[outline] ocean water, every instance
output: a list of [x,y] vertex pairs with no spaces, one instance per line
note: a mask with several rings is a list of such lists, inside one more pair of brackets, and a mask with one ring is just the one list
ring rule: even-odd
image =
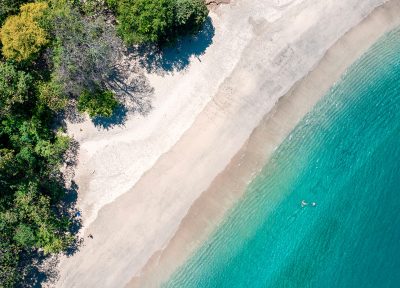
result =
[[[248,187],[246,194],[226,216],[223,222],[210,237],[183,266],[176,271],[164,286],[169,287],[374,287],[400,287],[400,28],[382,37],[364,56],[351,66],[342,78],[300,123],[282,144],[254,181]],[[309,203],[315,202],[316,206],[309,205],[302,207],[302,199]]]

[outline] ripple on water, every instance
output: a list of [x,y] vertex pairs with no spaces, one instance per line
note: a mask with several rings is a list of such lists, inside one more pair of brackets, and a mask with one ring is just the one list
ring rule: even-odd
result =
[[[317,105],[299,124],[279,148],[257,178],[250,184],[244,197],[226,216],[223,222],[206,242],[171,278],[164,286],[171,287],[393,287],[400,282],[400,215],[397,211],[400,204],[400,75],[400,28],[387,34],[344,74],[341,79]],[[302,200],[318,203],[316,207],[300,205]]]

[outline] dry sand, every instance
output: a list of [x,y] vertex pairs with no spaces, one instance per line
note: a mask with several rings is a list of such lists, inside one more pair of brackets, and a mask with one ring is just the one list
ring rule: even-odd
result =
[[[61,260],[59,287],[120,287],[130,282],[131,286],[152,287],[171,273],[209,233],[224,213],[243,193],[245,184],[263,164],[270,154],[301,118],[325,92],[346,68],[381,35],[396,24],[400,9],[398,1],[391,1],[386,8],[374,11],[372,15],[338,42],[337,40],[385,1],[381,0],[347,0],[291,1],[237,0],[226,6],[220,6],[212,15],[216,31],[213,43],[199,59],[193,59],[187,70],[162,77],[149,74],[150,82],[155,87],[154,108],[146,118],[131,117],[124,127],[101,132],[89,123],[70,125],[69,130],[80,140],[81,152],[76,181],[80,187],[79,204],[84,213],[85,234],[92,233],[95,238],[86,240],[83,248],[73,256]],[[130,279],[139,274],[152,255],[152,261],[147,265],[142,278]],[[292,86],[302,78],[304,79],[289,92]],[[336,41],[335,47],[325,54]],[[275,105],[284,94],[288,95]]]

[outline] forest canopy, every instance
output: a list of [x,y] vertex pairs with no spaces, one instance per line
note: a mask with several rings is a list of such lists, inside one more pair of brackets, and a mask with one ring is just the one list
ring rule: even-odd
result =
[[118,32],[127,44],[151,43],[162,44],[173,42],[177,37],[198,32],[204,23],[208,15],[208,11],[204,1],[200,0],[122,0],[120,1],[108,0],[110,7],[116,11],[118,22]]

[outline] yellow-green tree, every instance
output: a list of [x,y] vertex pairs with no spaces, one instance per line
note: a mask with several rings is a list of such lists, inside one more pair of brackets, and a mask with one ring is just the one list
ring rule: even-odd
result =
[[39,26],[38,22],[48,8],[47,2],[38,2],[36,3],[29,3],[21,6],[19,15],[11,16],[7,18],[0,32],[0,39],[3,45],[2,50],[4,56],[8,59],[13,59],[19,62],[31,59],[38,55],[43,46],[45,46],[48,42],[46,31]]

